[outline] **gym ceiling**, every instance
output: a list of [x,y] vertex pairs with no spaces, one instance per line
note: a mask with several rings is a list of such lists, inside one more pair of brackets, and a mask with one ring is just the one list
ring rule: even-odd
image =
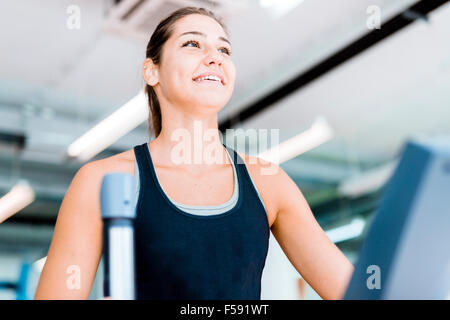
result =
[[[329,141],[281,165],[304,193],[320,222],[333,224],[333,219],[372,212],[383,181],[354,194],[345,191],[377,172],[389,172],[406,139],[418,133],[431,134],[450,131],[450,5],[448,1],[376,0],[302,1],[278,18],[257,0],[247,0],[218,12],[224,16],[229,29],[237,75],[233,96],[229,103],[219,114],[220,129],[233,128],[279,128],[282,142],[308,129],[318,117],[326,120],[336,134]],[[135,26],[118,27],[113,19],[118,7],[127,1],[75,0],[68,1],[56,0],[35,1],[15,0],[0,2],[0,38],[2,42],[0,70],[0,195],[5,194],[18,179],[26,179],[36,192],[36,201],[4,223],[12,228],[30,223],[49,226],[54,224],[60,203],[76,171],[83,163],[67,156],[68,145],[134,96],[143,86],[141,67],[148,39],[142,36],[142,30]],[[142,124],[98,155],[95,160],[122,151],[149,140],[146,123]],[[67,8],[71,5],[79,6],[81,14],[80,29],[67,28]],[[381,11],[381,29],[368,29],[368,6],[377,6]],[[151,11],[139,12],[141,21],[160,21],[162,14]]]

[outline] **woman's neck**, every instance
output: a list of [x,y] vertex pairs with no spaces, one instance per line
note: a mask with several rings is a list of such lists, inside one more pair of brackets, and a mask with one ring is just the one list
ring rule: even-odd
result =
[[162,125],[162,129],[159,135],[150,144],[152,159],[155,154],[157,162],[166,166],[171,166],[181,168],[188,171],[198,173],[204,171],[208,171],[218,167],[230,164],[226,151],[222,143],[216,122],[212,125],[199,120],[195,120],[185,126],[179,127],[172,123],[168,126]]

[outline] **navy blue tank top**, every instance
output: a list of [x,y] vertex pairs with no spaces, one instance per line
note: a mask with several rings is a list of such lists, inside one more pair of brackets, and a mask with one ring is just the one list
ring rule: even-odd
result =
[[188,213],[175,206],[167,196],[158,181],[147,143],[133,147],[139,169],[140,187],[135,224],[136,276],[137,299],[244,299],[259,300],[261,292],[261,278],[268,250],[270,230],[265,209],[252,182],[244,162],[234,150],[224,145],[232,156],[237,171],[239,194],[236,206],[223,213],[203,216]]

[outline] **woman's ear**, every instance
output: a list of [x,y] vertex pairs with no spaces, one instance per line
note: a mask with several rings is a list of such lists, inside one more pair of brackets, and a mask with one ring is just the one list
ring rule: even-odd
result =
[[158,82],[159,81],[158,74],[158,69],[157,67],[150,58],[146,58],[143,64],[143,73],[144,79],[147,84],[151,86],[155,86]]

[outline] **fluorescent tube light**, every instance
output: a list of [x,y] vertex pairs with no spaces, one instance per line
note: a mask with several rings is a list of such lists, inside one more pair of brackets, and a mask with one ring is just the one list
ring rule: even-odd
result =
[[268,9],[270,15],[275,19],[277,19],[286,14],[297,6],[303,2],[303,0],[259,0],[259,5],[263,8]]
[[120,138],[135,128],[148,118],[149,113],[145,93],[142,91],[121,107],[99,123],[75,141],[68,147],[67,152],[69,156],[78,158],[83,161],[89,160],[90,159],[115,142]]
[[47,256],[44,257],[36,261],[32,264],[33,268],[35,268],[35,270],[36,270],[40,273],[41,273],[46,262]]
[[342,182],[338,187],[338,191],[341,195],[349,197],[356,197],[376,190],[383,186],[391,177],[397,165],[397,160],[393,161],[373,169],[368,170],[356,176]]
[[334,131],[323,117],[318,117],[309,129],[290,139],[268,150],[262,152],[258,154],[259,158],[275,163],[282,163],[291,159],[322,144],[331,139],[334,135]]
[[362,233],[365,225],[365,221],[361,218],[354,218],[349,224],[332,229],[326,231],[327,236],[329,237],[332,242],[337,243],[359,237]]
[[0,199],[0,223],[1,223],[33,202],[35,198],[35,194],[33,190],[26,181],[22,180],[12,187],[10,191]]

